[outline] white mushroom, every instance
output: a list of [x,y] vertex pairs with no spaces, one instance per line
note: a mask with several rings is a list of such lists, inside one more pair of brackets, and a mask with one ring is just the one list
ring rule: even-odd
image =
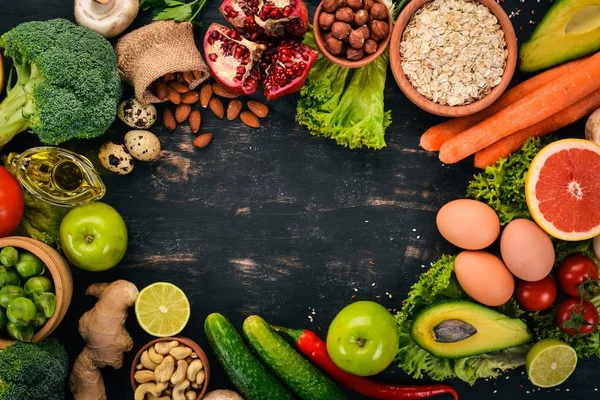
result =
[[78,24],[98,32],[105,37],[109,38],[117,36],[127,29],[131,24],[137,15],[139,10],[139,0],[75,0],[75,19]]

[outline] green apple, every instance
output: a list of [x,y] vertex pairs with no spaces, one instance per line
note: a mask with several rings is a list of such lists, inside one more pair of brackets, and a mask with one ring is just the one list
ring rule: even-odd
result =
[[104,203],[96,202],[73,208],[63,219],[60,226],[60,238],[62,250],[71,264],[88,271],[104,271],[117,265],[126,253],[128,238],[126,225],[120,214],[112,207]]
[[336,365],[345,371],[358,376],[369,376],[374,375],[386,369],[396,357],[399,344],[399,337],[395,320],[388,310],[378,303],[367,301],[359,301],[347,306],[339,312],[330,325],[327,337],[327,351]]

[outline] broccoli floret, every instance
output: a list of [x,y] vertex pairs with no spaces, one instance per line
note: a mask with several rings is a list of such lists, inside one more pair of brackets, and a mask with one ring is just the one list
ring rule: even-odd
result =
[[16,75],[16,83],[9,78],[6,98],[0,104],[0,149],[17,134],[28,129],[39,136],[44,144],[56,145],[74,138],[91,138],[103,135],[115,119],[117,105],[123,91],[117,69],[117,59],[111,44],[99,34],[87,28],[75,25],[64,18],[41,22],[37,21],[23,23],[0,37],[0,48],[5,48],[5,55],[12,58]]
[[0,352],[0,400],[62,400],[65,396],[65,383],[69,368],[68,356],[63,346],[54,339],[47,339],[37,344],[19,342]]

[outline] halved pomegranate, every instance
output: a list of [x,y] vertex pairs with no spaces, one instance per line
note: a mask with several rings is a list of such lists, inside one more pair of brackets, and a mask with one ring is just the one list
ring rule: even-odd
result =
[[311,68],[317,60],[318,52],[310,47],[298,42],[291,40],[284,40],[277,48],[276,52],[273,57],[273,61],[266,71],[266,76],[263,82],[265,96],[269,101],[274,100],[298,91],[304,84],[309,74]]
[[224,17],[237,29],[251,40],[258,40],[262,33],[266,33],[269,36],[282,36],[289,34],[296,36],[303,36],[308,30],[308,13],[307,8],[303,0],[225,0],[219,8]]
[[234,92],[241,95],[248,95],[256,92],[261,75],[258,66],[265,46],[245,39],[235,30],[214,22],[209,28],[204,38],[204,49],[205,57],[213,78]]

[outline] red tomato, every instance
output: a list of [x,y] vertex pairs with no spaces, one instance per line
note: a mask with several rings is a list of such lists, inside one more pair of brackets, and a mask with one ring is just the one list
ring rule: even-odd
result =
[[558,307],[556,319],[557,324],[560,330],[572,336],[576,335],[586,335],[596,330],[599,316],[596,307],[589,301],[576,298],[567,298]]
[[6,168],[0,166],[0,238],[8,236],[17,228],[23,216],[24,210],[24,199],[22,189],[18,181],[10,173]]
[[539,311],[547,309],[553,305],[556,299],[557,293],[556,285],[553,279],[549,277],[546,277],[541,280],[533,282],[518,280],[516,286],[516,295],[520,303],[527,309],[531,311]]
[[[599,277],[598,272],[598,267],[592,259],[584,255],[579,254],[567,257],[561,263],[558,270],[557,279],[562,290],[568,295],[574,297],[581,297],[580,288],[583,282],[597,281]],[[587,289],[589,290],[583,290],[591,296],[598,290],[598,286],[593,284]]]

